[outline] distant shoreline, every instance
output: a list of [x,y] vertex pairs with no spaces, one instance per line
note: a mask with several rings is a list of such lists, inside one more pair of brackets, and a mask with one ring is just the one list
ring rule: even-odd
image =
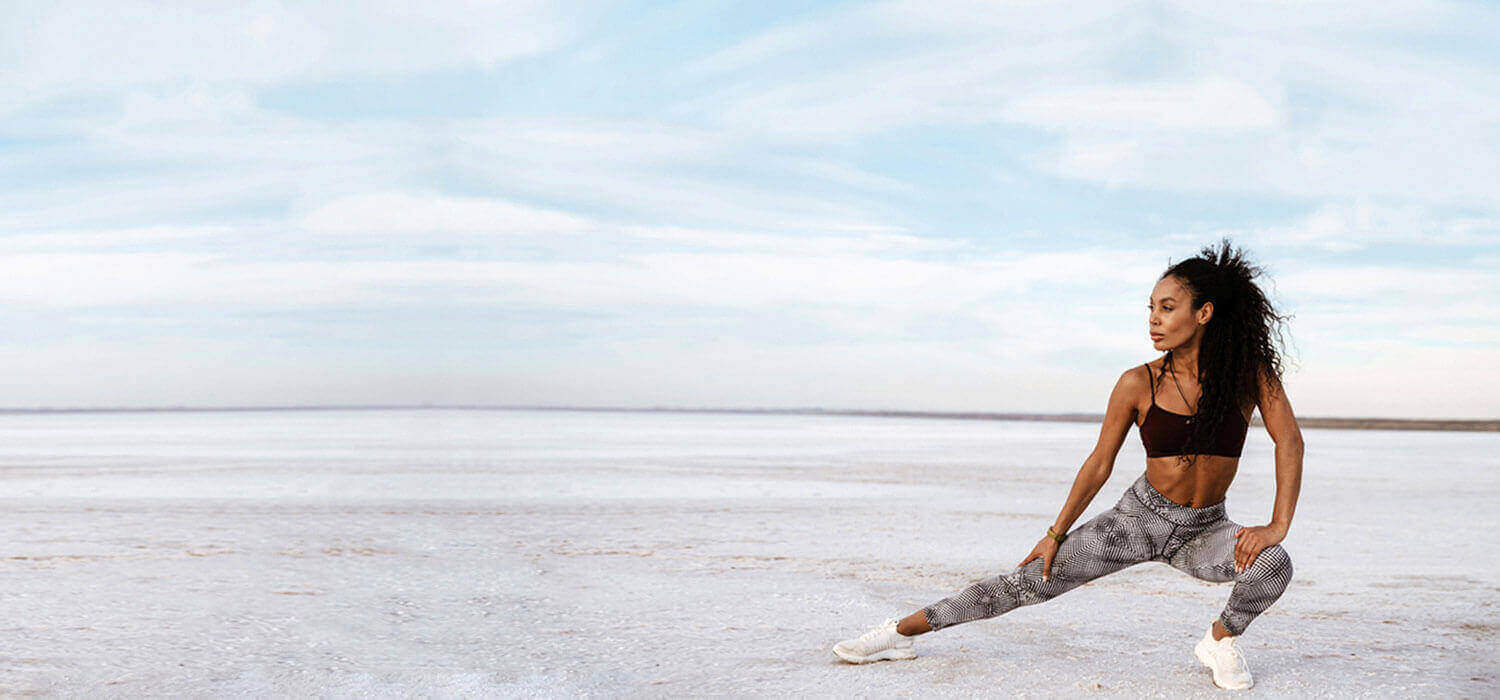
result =
[[[805,408],[801,409],[773,408],[757,409],[713,408],[548,406],[465,405],[422,404],[418,405],[322,405],[300,406],[51,408],[0,408],[0,415],[151,413],[330,411],[433,410],[615,412],[800,415],[824,415],[913,418],[1099,423],[1104,419],[1102,414],[1067,413],[1058,414],[871,410]],[[1500,419],[1409,419],[1389,418],[1297,417],[1300,427],[1375,430],[1418,430],[1500,432]],[[1252,425],[1262,425],[1258,412],[1252,419]]]

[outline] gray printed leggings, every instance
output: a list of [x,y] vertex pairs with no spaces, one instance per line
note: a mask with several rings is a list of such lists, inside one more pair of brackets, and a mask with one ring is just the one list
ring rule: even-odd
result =
[[1278,599],[1292,578],[1290,557],[1279,544],[1263,548],[1245,572],[1234,572],[1235,533],[1242,527],[1225,516],[1225,502],[1201,508],[1190,508],[1171,501],[1151,487],[1144,472],[1111,508],[1072,530],[1059,546],[1047,582],[1041,579],[1043,561],[1040,557],[1008,572],[978,581],[955,594],[922,608],[933,631],[968,621],[998,616],[1019,607],[1046,601],[1093,580],[1145,561],[1160,561],[1204,581],[1236,583],[1218,620],[1231,635],[1240,635],[1252,620]]

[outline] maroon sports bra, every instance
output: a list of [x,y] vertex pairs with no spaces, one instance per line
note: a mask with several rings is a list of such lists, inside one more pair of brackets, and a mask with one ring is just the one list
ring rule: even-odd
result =
[[[1152,402],[1145,419],[1139,427],[1140,436],[1148,458],[1182,455],[1182,447],[1191,429],[1189,421],[1194,417],[1170,412],[1157,406],[1154,399],[1155,381],[1148,362],[1146,367],[1152,388]],[[1236,409],[1221,426],[1219,432],[1213,436],[1203,454],[1233,457],[1240,457],[1249,426],[1240,412]]]

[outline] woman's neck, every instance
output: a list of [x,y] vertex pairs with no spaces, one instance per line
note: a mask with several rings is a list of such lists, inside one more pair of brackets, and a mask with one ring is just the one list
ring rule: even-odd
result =
[[1197,377],[1198,347],[1173,348],[1170,352],[1170,363],[1173,371],[1179,371],[1188,376]]

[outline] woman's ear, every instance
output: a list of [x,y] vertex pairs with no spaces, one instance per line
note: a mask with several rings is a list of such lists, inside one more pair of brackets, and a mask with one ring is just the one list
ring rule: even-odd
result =
[[1203,306],[1197,311],[1198,321],[1200,325],[1206,325],[1212,317],[1214,309],[1213,306],[1213,302],[1205,302]]

